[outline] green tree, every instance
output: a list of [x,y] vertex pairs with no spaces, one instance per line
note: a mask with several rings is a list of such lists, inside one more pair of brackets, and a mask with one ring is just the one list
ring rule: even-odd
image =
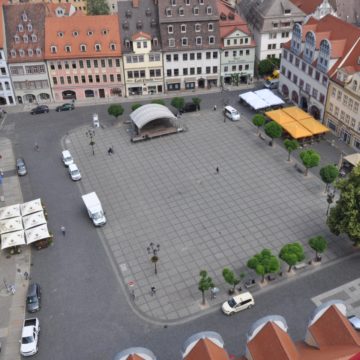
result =
[[258,65],[258,71],[261,76],[269,74],[273,71],[275,67],[272,61],[268,59],[267,59],[260,61]]
[[274,273],[279,271],[280,265],[278,258],[274,255],[273,255],[269,249],[264,249],[259,253],[255,255],[250,259],[249,259],[247,263],[247,267],[254,270],[258,275],[262,276],[261,282],[263,283],[267,274]]
[[289,265],[288,272],[290,272],[292,268],[297,262],[302,261],[305,257],[303,248],[301,244],[297,242],[293,243],[290,243],[283,246],[279,254],[279,258]]
[[202,99],[198,97],[194,97],[193,99],[192,97],[192,102],[194,103],[197,108],[197,110],[200,110],[200,104],[202,100]]
[[240,279],[235,276],[234,272],[227,268],[224,268],[222,274],[224,278],[224,279],[228,284],[232,286],[231,292],[234,293],[235,289],[235,286],[239,284],[240,283]]
[[298,149],[299,145],[298,141],[294,139],[285,139],[284,142],[284,146],[288,152],[288,161],[290,161],[291,152],[296,151],[294,150]]
[[207,271],[203,270],[201,270],[200,273],[200,280],[198,285],[198,289],[201,291],[202,295],[202,304],[205,305],[205,292],[214,287],[214,284],[212,278],[208,276]]
[[171,105],[179,111],[184,107],[185,101],[183,97],[174,97],[171,101]]
[[114,105],[110,105],[108,109],[108,114],[115,117],[116,119],[123,114],[124,110],[122,106],[119,104],[112,104]]
[[341,234],[347,234],[350,240],[353,241],[355,246],[360,245],[360,170],[360,165],[357,165],[348,176],[348,178],[339,180],[335,185],[336,189],[340,190],[340,196],[335,206],[331,208],[329,218],[328,216],[327,223],[331,232],[338,236]]
[[319,255],[320,254],[324,252],[327,248],[327,242],[325,238],[323,236],[319,235],[320,236],[317,236],[310,238],[308,242],[310,247],[315,251],[316,256],[316,260],[317,260],[321,259]]
[[320,176],[322,180],[326,185],[324,193],[325,192],[326,193],[328,189],[330,184],[331,184],[335,181],[339,174],[339,172],[338,168],[334,165],[329,165],[322,167],[320,170]]
[[162,99],[155,99],[151,101],[151,103],[163,105],[165,106],[165,101]]
[[255,114],[252,119],[253,124],[258,128],[257,133],[259,136],[260,132],[260,127],[262,127],[264,125],[265,121],[265,117],[261,114]]
[[300,153],[300,158],[302,161],[305,168],[305,172],[304,174],[306,177],[308,173],[308,169],[311,168],[318,166],[318,165],[320,161],[320,156],[316,151],[312,149],[307,149],[309,150],[305,150]]
[[135,103],[131,105],[132,112],[133,111],[134,111],[143,105],[139,103]]
[[107,15],[110,13],[110,9],[108,4],[106,0],[88,0],[86,1],[87,5],[87,14],[90,15]]
[[281,137],[282,133],[282,128],[280,125],[273,121],[272,121],[267,124],[266,124],[264,128],[266,135],[268,135],[271,139],[271,146],[273,146],[273,141],[276,137],[277,138]]

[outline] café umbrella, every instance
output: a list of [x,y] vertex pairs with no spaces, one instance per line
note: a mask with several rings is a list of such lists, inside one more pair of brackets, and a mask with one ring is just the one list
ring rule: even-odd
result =
[[41,200],[40,198],[22,204],[20,205],[21,211],[22,216],[24,216],[40,211],[44,210],[43,209],[41,202]]
[[16,231],[23,230],[22,218],[19,215],[18,217],[10,218],[11,219],[0,220],[0,234],[3,234]]
[[0,208],[0,220],[21,216],[20,209],[20,204],[15,204],[13,205],[12,205]]
[[12,232],[4,234],[1,235],[1,249],[4,250],[4,249],[12,247],[26,244],[24,232],[24,230],[20,230],[18,231]]
[[50,236],[47,225],[45,224],[26,230],[25,231],[26,239],[26,243],[29,244],[33,243],[39,240],[45,239],[50,237]]
[[22,220],[23,220],[24,229],[26,230],[46,223],[47,222],[45,218],[44,213],[43,211],[40,211],[29,215],[23,216]]

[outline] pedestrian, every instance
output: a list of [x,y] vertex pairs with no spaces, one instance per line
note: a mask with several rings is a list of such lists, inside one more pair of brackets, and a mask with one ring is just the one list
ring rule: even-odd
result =
[[214,105],[214,106],[213,110],[216,111],[217,109],[217,105]]
[[109,147],[108,151],[108,155],[109,155],[113,154],[113,150],[112,147]]
[[151,296],[155,295],[156,293],[156,289],[153,285],[151,288]]
[[134,289],[132,289],[130,294],[132,301],[135,301],[136,296],[135,295]]
[[216,174],[219,174],[219,167],[216,167]]
[[37,142],[35,142],[34,147],[34,149],[35,151],[39,151],[39,146]]
[[66,229],[65,226],[62,225],[60,229],[63,235],[64,237],[66,233]]

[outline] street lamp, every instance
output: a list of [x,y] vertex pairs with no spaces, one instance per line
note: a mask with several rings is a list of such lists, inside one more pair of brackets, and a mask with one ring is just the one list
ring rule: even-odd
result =
[[155,245],[155,244],[151,242],[147,248],[147,251],[149,255],[153,255],[150,257],[150,261],[154,264],[155,270],[155,276],[157,273],[157,263],[159,259],[158,254],[160,250],[160,246],[159,244]]
[[86,135],[89,139],[90,137],[90,142],[89,144],[92,148],[92,152],[94,156],[95,154],[94,147],[95,143],[94,139],[95,135],[95,130],[93,129],[88,129],[90,130],[86,131]]
[[334,200],[335,194],[335,189],[331,189],[328,193],[327,196],[327,200],[328,206],[326,214],[326,216],[328,216],[330,209],[330,207]]

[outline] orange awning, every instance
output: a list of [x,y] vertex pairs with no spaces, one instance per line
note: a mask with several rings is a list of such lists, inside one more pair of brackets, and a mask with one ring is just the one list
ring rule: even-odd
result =
[[283,111],[294,119],[294,120],[299,121],[303,119],[310,118],[311,118],[311,115],[298,107],[294,106],[291,107],[283,108]]
[[330,131],[330,129],[323,125],[318,121],[311,117],[309,118],[303,119],[298,121],[299,123],[300,124],[310,131],[312,134],[316,135],[324,133]]
[[313,134],[299,123],[295,121],[288,123],[282,125],[283,129],[291,135],[294,139],[298,139],[302,138],[309,137],[313,136]]
[[289,116],[288,114],[284,113],[282,109],[277,109],[279,110],[276,110],[265,112],[265,115],[269,118],[277,123],[282,126],[282,125],[290,122],[294,122],[294,119]]

